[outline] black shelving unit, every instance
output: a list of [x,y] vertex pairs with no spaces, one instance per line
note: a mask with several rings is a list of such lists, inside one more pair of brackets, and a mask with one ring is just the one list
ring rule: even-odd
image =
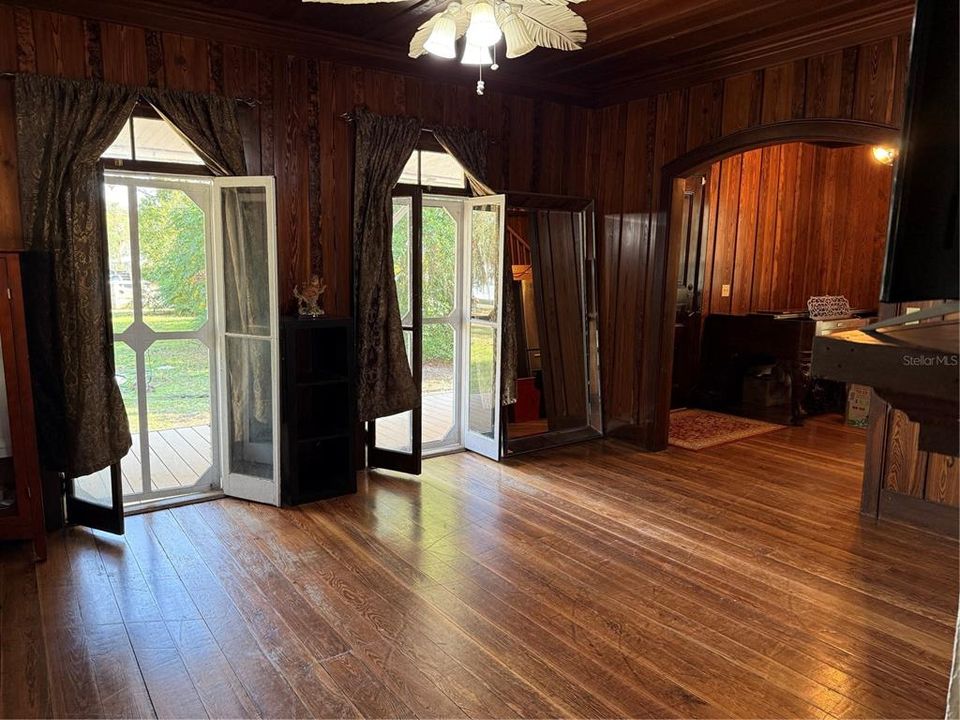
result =
[[283,505],[294,505],[356,492],[354,437],[356,422],[355,375],[352,320],[343,318],[316,318],[283,317],[281,325],[281,490]]

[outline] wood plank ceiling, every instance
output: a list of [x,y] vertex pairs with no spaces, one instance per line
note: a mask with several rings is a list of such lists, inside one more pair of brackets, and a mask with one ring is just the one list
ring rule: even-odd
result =
[[[591,104],[605,104],[771,64],[909,30],[914,4],[911,0],[591,0],[574,5],[588,23],[588,43],[582,52],[568,53],[540,49],[521,59],[503,62],[499,77],[512,87],[539,88],[543,93],[570,97]],[[437,73],[467,81],[474,76],[474,69],[460,67],[458,63],[427,58],[414,62],[405,58],[409,39],[420,24],[447,4],[448,0],[420,0],[352,6],[284,0],[167,0],[163,4],[169,17],[177,15],[170,8],[234,17],[250,28],[259,23],[274,29],[295,28],[340,36],[354,52],[367,55],[371,64],[402,72]],[[152,0],[132,0],[133,5],[149,6]]]

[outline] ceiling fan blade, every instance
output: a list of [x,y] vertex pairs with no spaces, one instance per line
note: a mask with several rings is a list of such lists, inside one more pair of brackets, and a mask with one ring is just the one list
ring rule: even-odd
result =
[[564,5],[549,2],[539,5],[525,3],[520,13],[521,18],[526,24],[530,34],[539,46],[558,50],[569,51],[580,50],[586,39],[587,26],[583,18]]

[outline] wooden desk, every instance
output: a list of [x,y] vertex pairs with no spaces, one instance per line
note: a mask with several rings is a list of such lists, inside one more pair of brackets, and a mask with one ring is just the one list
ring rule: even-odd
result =
[[743,376],[748,367],[763,364],[776,364],[789,374],[791,382],[788,417],[789,422],[796,425],[802,424],[803,414],[802,402],[809,384],[811,355],[816,322],[805,318],[790,318],[778,319],[772,314],[756,314],[744,315],[710,314],[704,322],[700,375],[702,384],[720,387],[727,401],[739,396]]

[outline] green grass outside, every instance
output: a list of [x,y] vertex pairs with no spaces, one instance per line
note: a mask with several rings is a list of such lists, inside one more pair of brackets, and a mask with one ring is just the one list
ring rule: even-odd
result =
[[[161,340],[153,343],[145,354],[147,412],[151,431],[210,424],[210,388],[209,349],[198,340]],[[116,374],[132,430],[136,432],[139,428],[135,352],[119,339],[115,344]],[[196,329],[202,321],[195,317],[183,316],[156,315],[145,318],[148,326],[159,332],[187,331]],[[129,315],[114,315],[113,322],[115,334],[128,327],[132,319]]]
[[[145,353],[147,411],[150,431],[210,424],[210,394],[209,351],[199,340],[157,340]],[[452,370],[452,332],[446,326],[426,326],[424,330],[424,393],[450,390],[450,374]],[[120,340],[115,343],[116,374],[132,430],[139,430],[135,352]],[[493,351],[493,335],[484,328],[475,335],[471,356],[473,393],[492,391],[495,369],[490,362]],[[193,331],[202,323],[202,319],[188,316],[152,315],[145,318],[147,325],[158,332]],[[133,316],[118,314],[113,317],[114,332],[118,334],[130,326]]]

